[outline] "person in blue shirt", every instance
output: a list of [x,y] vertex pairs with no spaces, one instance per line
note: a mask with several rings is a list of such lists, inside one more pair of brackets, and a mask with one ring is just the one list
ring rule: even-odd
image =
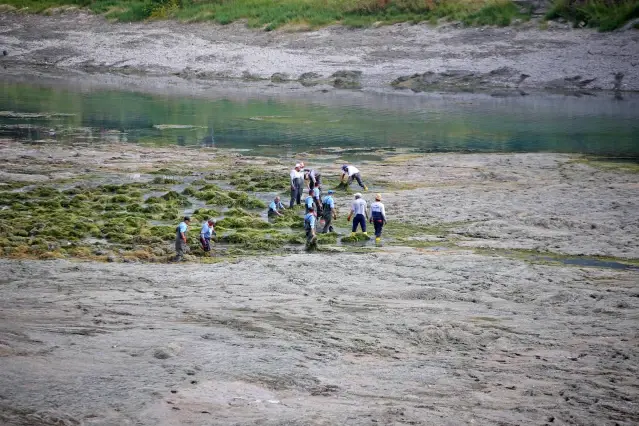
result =
[[282,215],[279,210],[283,210],[285,208],[281,201],[280,197],[276,196],[274,200],[269,205],[268,216],[269,218],[273,218],[277,216],[282,216]]
[[322,209],[321,190],[321,186],[318,185],[313,188],[311,188],[312,192],[312,195],[315,206],[315,211],[317,212],[317,216],[320,217],[322,216]]
[[311,188],[308,192],[308,195],[305,200],[305,214],[307,214],[310,210],[310,209],[314,207],[314,202],[313,191]]
[[325,222],[324,229],[323,227],[322,233],[333,232],[332,220],[337,219],[334,200],[332,194],[334,194],[334,190],[329,190],[327,196],[323,198],[322,212],[322,216]]
[[317,241],[316,230],[316,226],[317,220],[314,209],[312,203],[304,217],[304,226],[306,233],[306,249],[309,250],[316,247]]
[[183,260],[184,254],[188,248],[186,235],[190,221],[190,217],[185,216],[182,222],[177,226],[176,231],[176,239],[175,243],[176,255],[175,261],[178,262]]
[[210,243],[212,236],[216,234],[214,229],[215,223],[214,219],[209,219],[204,222],[201,229],[200,238],[200,243],[204,252],[210,252],[211,248]]

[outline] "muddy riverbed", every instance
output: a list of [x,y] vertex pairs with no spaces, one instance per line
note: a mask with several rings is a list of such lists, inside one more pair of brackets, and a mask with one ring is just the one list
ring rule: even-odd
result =
[[[195,254],[182,264],[136,258],[126,244],[98,243],[101,254],[57,246],[59,260],[36,260],[42,252],[8,250],[0,264],[0,423],[11,425],[165,425],[336,424],[513,425],[517,424],[628,425],[639,423],[637,338],[639,306],[637,259],[639,255],[639,177],[634,164],[594,161],[578,156],[551,154],[431,154],[376,152],[383,160],[358,163],[371,192],[382,192],[390,219],[382,246],[327,243],[324,251],[309,253],[293,249],[221,253],[213,261]],[[294,157],[263,158],[217,149],[157,148],[122,144],[61,147],[49,142],[25,144],[5,140],[0,143],[2,182],[13,191],[29,191],[25,186],[70,188],[78,185],[131,182],[159,168],[188,169],[189,173],[218,173],[232,168],[257,168],[266,173],[287,173],[291,163],[302,158],[311,166],[319,156],[297,152]],[[627,270],[564,265],[560,260],[579,254],[624,263]],[[341,164],[340,153],[322,156],[322,170],[331,177]],[[352,194],[338,193],[341,224]],[[157,243],[169,252],[171,243]]]

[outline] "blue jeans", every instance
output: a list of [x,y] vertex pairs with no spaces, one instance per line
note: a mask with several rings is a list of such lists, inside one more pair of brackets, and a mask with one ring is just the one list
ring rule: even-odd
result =
[[362,232],[366,232],[366,220],[364,215],[362,214],[356,214],[353,220],[352,228],[352,232],[356,232],[358,225],[361,225]]

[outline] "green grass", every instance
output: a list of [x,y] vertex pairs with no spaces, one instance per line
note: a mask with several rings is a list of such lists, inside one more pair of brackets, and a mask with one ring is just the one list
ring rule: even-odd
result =
[[463,22],[468,25],[508,25],[515,18],[528,16],[527,12],[523,14],[510,0],[307,0],[280,0],[276,2],[269,0],[117,0],[0,0],[2,3],[33,12],[43,12],[52,7],[67,5],[87,8],[108,18],[126,22],[150,19],[166,19],[171,18],[186,22],[213,21],[222,24],[228,24],[245,18],[249,26],[269,30],[287,26],[292,28],[311,29],[337,23],[352,27],[365,27],[377,23],[390,24],[400,22],[410,22],[415,23],[425,21],[433,23],[442,18]]
[[611,31],[621,27],[630,20],[639,17],[639,0],[555,0],[552,7],[546,15],[546,19],[552,19],[563,18],[572,22],[577,26],[582,22],[589,27],[597,28],[601,31]]

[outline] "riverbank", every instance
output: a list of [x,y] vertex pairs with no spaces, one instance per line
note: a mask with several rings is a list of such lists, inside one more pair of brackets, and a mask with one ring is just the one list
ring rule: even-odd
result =
[[[334,184],[342,153],[292,153],[274,157],[257,157],[217,148],[153,147],[125,143],[61,145],[49,140],[27,143],[0,141],[3,257],[0,261],[0,422],[7,425],[104,424],[174,425],[179,424],[420,424],[633,424],[639,421],[634,395],[639,359],[633,345],[639,307],[636,288],[639,251],[639,177],[634,163],[618,163],[562,154],[424,154],[379,150],[378,159],[358,163],[371,193],[382,192],[389,219],[382,244],[341,242],[349,231],[345,216],[353,193],[337,192],[338,232],[322,242],[319,253],[304,253],[300,212],[293,213],[282,226],[268,224],[251,203],[285,192],[289,165],[303,158],[310,167],[320,163],[328,185]],[[180,215],[196,210],[219,217],[215,257],[205,257],[194,244],[187,263],[171,264],[173,229]],[[604,269],[591,261],[617,261]],[[590,260],[572,267],[566,260]],[[228,237],[250,234],[250,239]]]
[[0,45],[8,54],[0,58],[3,73],[6,77],[36,80],[46,78],[81,81],[131,87],[144,91],[165,90],[182,86],[196,90],[245,87],[251,90],[268,90],[272,86],[289,92],[358,90],[381,91],[482,91],[499,96],[521,96],[536,90],[573,95],[596,94],[602,90],[619,92],[639,90],[637,30],[603,33],[587,29],[572,29],[569,24],[549,22],[546,30],[539,29],[540,22],[535,20],[504,28],[461,28],[454,23],[437,26],[400,24],[366,29],[350,29],[336,26],[308,32],[275,31],[267,32],[248,29],[243,22],[223,26],[207,24],[182,24],[168,21],[126,24],[110,23],[98,16],[72,11],[54,17],[5,13],[0,16]]

